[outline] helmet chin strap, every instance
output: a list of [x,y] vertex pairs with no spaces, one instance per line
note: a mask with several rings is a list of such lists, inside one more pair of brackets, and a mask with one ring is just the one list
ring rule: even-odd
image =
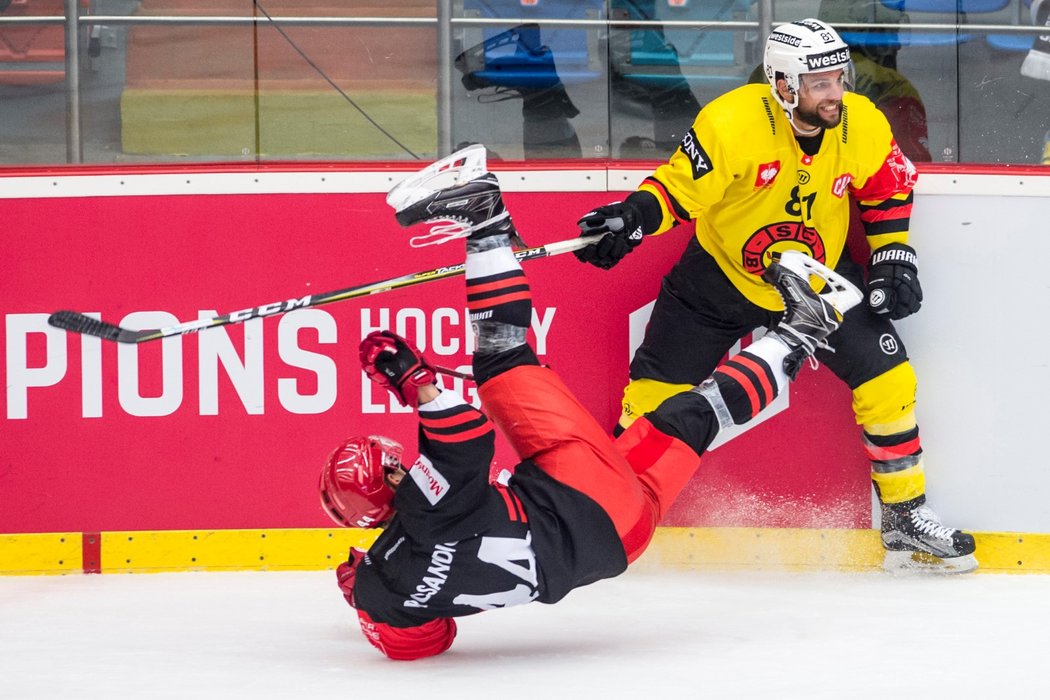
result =
[[808,130],[802,129],[798,122],[791,117],[794,115],[789,115],[789,120],[793,129],[798,136],[807,137],[811,137],[817,135],[824,128],[820,126],[816,126]]
[[810,129],[803,129],[795,119],[794,114],[797,109],[799,104],[798,96],[793,94],[793,100],[789,102],[781,96],[775,88],[772,91],[774,97],[783,109],[786,117],[796,134],[803,137],[809,137],[817,135],[823,127],[817,126]]

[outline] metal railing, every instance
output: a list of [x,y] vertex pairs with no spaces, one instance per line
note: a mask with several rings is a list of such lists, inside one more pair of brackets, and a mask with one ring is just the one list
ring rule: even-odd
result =
[[[773,0],[758,0],[758,20],[715,20],[709,21],[503,18],[465,18],[452,16],[452,0],[437,0],[436,17],[291,17],[262,15],[246,16],[149,16],[80,14],[79,0],[65,0],[65,16],[0,16],[0,27],[27,25],[63,25],[65,38],[66,110],[66,153],[68,163],[81,163],[83,159],[80,114],[79,28],[99,26],[189,25],[200,26],[246,26],[272,23],[282,27],[305,26],[341,27],[384,26],[436,27],[437,33],[437,98],[438,148],[440,156],[451,152],[451,77],[453,73],[451,54],[453,28],[511,27],[526,23],[552,27],[570,27],[584,29],[636,29],[651,25],[665,29],[676,28],[739,30],[754,30],[761,36],[766,36],[777,23],[773,21]],[[847,31],[884,30],[895,27],[902,30],[939,33],[990,32],[1015,35],[1038,35],[1047,33],[1046,27],[990,24],[909,23],[901,25],[878,23],[834,23],[837,29]]]

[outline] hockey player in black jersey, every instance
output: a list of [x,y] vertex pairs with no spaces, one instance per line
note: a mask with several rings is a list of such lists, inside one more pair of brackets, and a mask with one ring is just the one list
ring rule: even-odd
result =
[[[437,219],[457,222],[466,236],[466,299],[477,341],[472,365],[485,413],[437,385],[435,371],[417,349],[390,331],[376,331],[362,341],[359,358],[368,377],[419,412],[418,457],[410,466],[402,462],[403,446],[388,437],[374,436],[349,439],[332,453],[319,479],[323,506],[332,519],[343,526],[385,528],[368,552],[356,550],[337,570],[339,585],[369,642],[391,659],[412,660],[445,652],[456,637],[455,617],[531,602],[556,603],[577,587],[620,574],[645,550],[660,519],[700,463],[700,456],[722,428],[746,422],[775,399],[808,356],[837,328],[845,311],[861,299],[857,289],[802,253],[787,253],[765,273],[785,298],[786,313],[770,333],[721,365],[705,383],[670,398],[613,441],[549,368],[541,366],[525,338],[532,312],[530,287],[509,243],[515,232],[493,174],[475,172],[476,177],[450,187],[389,197],[403,226]],[[497,426],[523,461],[489,479]],[[809,285],[810,273],[828,280],[831,291],[817,296]]]

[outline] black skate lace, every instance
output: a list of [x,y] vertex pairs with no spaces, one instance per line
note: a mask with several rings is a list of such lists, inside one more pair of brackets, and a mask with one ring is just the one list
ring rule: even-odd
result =
[[951,528],[943,525],[938,518],[928,506],[922,506],[910,512],[910,517],[915,528],[921,533],[938,539],[947,540],[951,540],[954,530]]

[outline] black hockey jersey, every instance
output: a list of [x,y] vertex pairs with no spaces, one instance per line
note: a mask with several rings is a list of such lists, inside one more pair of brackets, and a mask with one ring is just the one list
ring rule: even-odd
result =
[[355,606],[377,621],[397,627],[415,626],[433,619],[470,615],[486,610],[531,602],[555,603],[574,588],[623,573],[627,564],[622,544],[609,517],[590,497],[549,477],[529,460],[518,464],[512,476],[504,472],[496,484],[489,483],[490,464],[494,455],[495,430],[487,417],[451,392],[443,392],[439,399],[420,408],[419,457],[399,486],[393,503],[397,511],[358,568],[354,590]]

